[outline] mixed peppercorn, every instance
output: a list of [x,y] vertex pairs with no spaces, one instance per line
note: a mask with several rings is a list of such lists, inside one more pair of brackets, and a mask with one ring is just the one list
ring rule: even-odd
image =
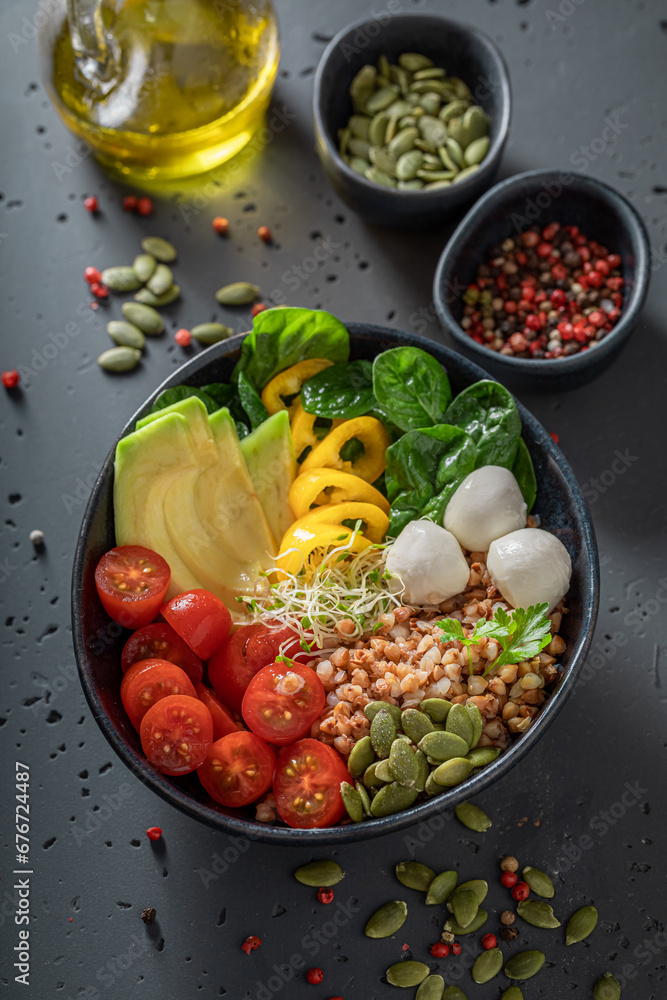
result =
[[579,227],[552,222],[542,228],[534,226],[515,238],[509,238],[494,248],[488,262],[479,266],[474,283],[470,284],[463,295],[464,307],[461,326],[474,341],[502,354],[521,358],[544,359],[567,357],[593,347],[611,331],[621,315],[624,281],[621,272],[621,257],[580,232]]

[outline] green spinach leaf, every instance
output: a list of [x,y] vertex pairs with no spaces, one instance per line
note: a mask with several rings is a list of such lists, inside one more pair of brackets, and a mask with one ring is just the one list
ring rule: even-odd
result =
[[238,394],[235,386],[230,384],[217,382],[218,383],[212,383],[202,386],[200,391],[211,397],[217,403],[218,409],[228,405],[233,398]]
[[301,402],[305,411],[322,417],[351,419],[366,414],[376,406],[373,390],[372,363],[365,360],[359,360],[344,364],[335,364],[314,375],[303,384],[301,391]]
[[517,481],[527,506],[528,513],[532,508],[536,499],[537,489],[536,477],[531,457],[528,449],[523,438],[520,438],[516,455],[511,470]]
[[473,439],[477,447],[476,468],[488,465],[497,465],[511,469],[516,455],[521,432],[521,421],[516,404],[508,391],[498,383],[490,380],[482,380],[468,387],[456,397],[447,410],[445,421],[466,431]]
[[447,374],[441,364],[429,354],[417,348],[407,346],[387,350],[376,357],[373,367],[373,386],[376,399],[391,421],[405,431],[446,423],[445,413],[452,399],[452,394]]
[[250,421],[250,425],[253,430],[268,418],[269,414],[258,393],[249,382],[244,372],[240,372],[238,382],[238,394],[240,402]]
[[199,398],[205,405],[208,413],[212,413],[220,408],[216,401],[204,391],[191,386],[182,385],[169,388],[162,392],[155,401],[148,412],[153,413],[173,404],[193,396]]

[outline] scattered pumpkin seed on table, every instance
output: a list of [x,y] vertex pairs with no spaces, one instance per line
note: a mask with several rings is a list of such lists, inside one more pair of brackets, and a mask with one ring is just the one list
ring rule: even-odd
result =
[[519,902],[517,906],[517,913],[528,923],[539,928],[550,929],[554,929],[561,926],[560,921],[555,917],[552,906],[542,901],[528,899]]
[[142,281],[131,266],[114,266],[103,270],[101,276],[103,284],[109,287],[112,291],[123,292],[135,291],[141,287]]
[[339,883],[345,877],[345,872],[337,862],[327,859],[321,859],[309,863],[297,869],[294,873],[294,877],[302,884],[313,887],[330,887]]
[[463,992],[457,985],[448,985],[443,995],[443,1000],[468,1000],[467,996]]
[[365,927],[365,936],[372,938],[383,938],[390,937],[402,927],[407,917],[408,908],[406,902],[399,900],[394,900],[385,904],[375,911],[368,920]]
[[460,822],[469,829],[476,832],[484,832],[492,826],[492,821],[488,815],[479,807],[469,802],[463,802],[455,807],[455,813]]
[[464,928],[460,926],[456,920],[452,917],[447,920],[444,925],[444,931],[458,936],[473,933],[481,928],[488,918],[488,912],[481,908],[477,912],[477,914],[470,924]]
[[408,861],[397,864],[395,871],[396,876],[399,882],[405,886],[420,891],[427,892],[436,875],[432,869],[422,863],[414,861]]
[[531,978],[541,970],[545,961],[545,956],[543,952],[536,950],[526,950],[511,957],[505,965],[505,974],[508,978],[520,980],[525,980]]
[[150,255],[160,262],[167,264],[176,260],[177,252],[174,246],[168,241],[160,237],[149,236],[142,239],[141,246],[145,253]]
[[260,291],[259,286],[247,282],[239,281],[221,287],[215,294],[216,299],[220,304],[225,305],[237,306],[249,304],[253,302],[259,297]]
[[417,986],[423,982],[430,973],[428,966],[423,963],[411,960],[396,963],[387,970],[386,975],[387,979],[390,984],[398,987],[407,988]]
[[504,991],[500,999],[501,1000],[524,1000],[523,994],[519,987],[515,986],[511,986],[506,990]]
[[464,929],[470,926],[470,925],[475,918],[479,909],[479,902],[475,893],[469,889],[459,887],[452,895],[448,903],[448,908],[450,908],[458,925]]
[[574,913],[570,918],[566,926],[566,945],[570,945],[578,943],[588,937],[596,927],[598,919],[598,911],[594,906],[590,905],[581,908]]
[[234,331],[230,328],[219,323],[212,322],[198,325],[191,328],[191,335],[202,344],[213,344],[225,339],[233,335]]
[[553,898],[555,892],[553,883],[550,877],[545,873],[531,866],[528,866],[523,868],[523,879],[529,886],[534,893],[544,898]]
[[114,320],[107,323],[107,331],[109,335],[115,342],[119,346],[124,346],[140,350],[144,349],[145,343],[145,339],[144,335],[140,329],[132,324],[125,321]]
[[146,284],[147,289],[158,297],[166,293],[173,286],[173,275],[171,269],[165,264],[158,264],[153,273]]
[[484,984],[494,978],[501,971],[503,964],[503,956],[502,951],[498,948],[493,948],[485,951],[477,957],[472,967],[472,976],[474,981],[479,984]]
[[124,372],[129,371],[135,368],[141,359],[141,351],[131,347],[121,346],[110,349],[102,353],[97,360],[98,365],[105,371],[114,372]]
[[443,978],[439,975],[429,975],[419,986],[414,1000],[442,1000],[445,986]]
[[620,985],[614,976],[609,972],[603,974],[597,981],[594,988],[594,1000],[620,1000],[621,994],[621,989]]
[[157,261],[151,254],[141,254],[135,257],[132,267],[139,280],[144,283],[148,281],[154,272],[157,266]]
[[426,901],[426,905],[439,905],[445,903],[455,888],[458,880],[458,876],[455,870],[449,870],[436,875],[428,887]]
[[140,289],[135,296],[135,301],[153,307],[162,307],[170,304],[179,298],[181,290],[179,285],[173,283],[170,288],[161,295],[157,295],[152,292],[146,287]]
[[138,328],[145,334],[150,336],[161,334],[164,330],[164,321],[158,312],[151,306],[135,302],[124,302],[121,308],[122,313],[126,320]]

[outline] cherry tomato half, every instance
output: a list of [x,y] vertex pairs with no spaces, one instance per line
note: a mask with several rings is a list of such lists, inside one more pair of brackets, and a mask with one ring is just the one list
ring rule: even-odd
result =
[[212,690],[202,683],[196,683],[195,688],[197,697],[204,703],[211,713],[213,724],[213,740],[218,740],[224,736],[234,732],[242,731],[242,727],[237,724],[226,707]]
[[349,773],[345,763],[337,751],[315,739],[307,738],[299,741],[281,752],[275,767],[273,788],[279,815],[289,826],[297,828],[310,828],[332,826],[346,814],[340,793],[341,781],[349,781]]
[[309,667],[294,661],[282,662],[277,661],[263,668],[252,678],[244,695],[242,703],[243,718],[252,731],[269,742],[278,745],[287,745],[310,733],[311,724],[319,717],[324,707],[326,696],[323,684],[317,674]]
[[186,672],[194,685],[200,682],[203,674],[203,667],[201,659],[195,655],[184,640],[165,622],[155,622],[139,629],[130,636],[122,652],[121,666],[124,674],[136,661],[152,658],[159,658],[175,664]]
[[311,659],[301,649],[297,634],[287,626],[273,628],[260,622],[238,628],[230,635],[211,658],[209,665],[209,680],[219,696],[234,711],[241,712],[243,696],[251,680],[259,670],[275,661],[283,645],[283,652],[292,658]]
[[186,673],[181,668],[166,660],[154,658],[139,661],[132,665],[124,675],[121,685],[121,699],[126,712],[135,728],[139,730],[143,716],[157,701],[169,696],[180,694],[196,697],[195,688]]
[[174,695],[162,699],[148,710],[141,721],[140,736],[142,747],[150,763],[163,773],[176,776],[188,773],[199,767],[206,758],[213,740],[213,725],[210,713],[204,704],[196,698],[185,695]]
[[170,577],[170,569],[166,561],[156,553],[137,544],[112,548],[100,560],[95,571],[95,581],[99,597],[106,611],[114,621],[126,628],[136,629],[153,621],[166,595]]
[[161,610],[162,615],[194,652],[203,659],[208,659],[227,637],[231,624],[231,615],[224,603],[215,595],[205,589],[195,589],[178,595],[166,603]]
[[222,805],[230,807],[240,807],[255,801],[267,791],[271,784],[276,757],[266,743],[253,733],[240,731],[219,739],[211,746],[205,761],[197,772],[202,784],[210,796]]

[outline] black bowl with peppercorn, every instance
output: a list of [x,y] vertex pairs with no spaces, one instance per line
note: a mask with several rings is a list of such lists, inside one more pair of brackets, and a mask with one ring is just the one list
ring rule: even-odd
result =
[[601,181],[565,171],[539,170],[518,175],[498,184],[481,199],[460,224],[442,253],[434,279],[434,302],[441,323],[461,349],[513,387],[565,390],[581,386],[603,371],[616,356],[634,328],[649,286],[649,244],[641,218],[623,196]]

